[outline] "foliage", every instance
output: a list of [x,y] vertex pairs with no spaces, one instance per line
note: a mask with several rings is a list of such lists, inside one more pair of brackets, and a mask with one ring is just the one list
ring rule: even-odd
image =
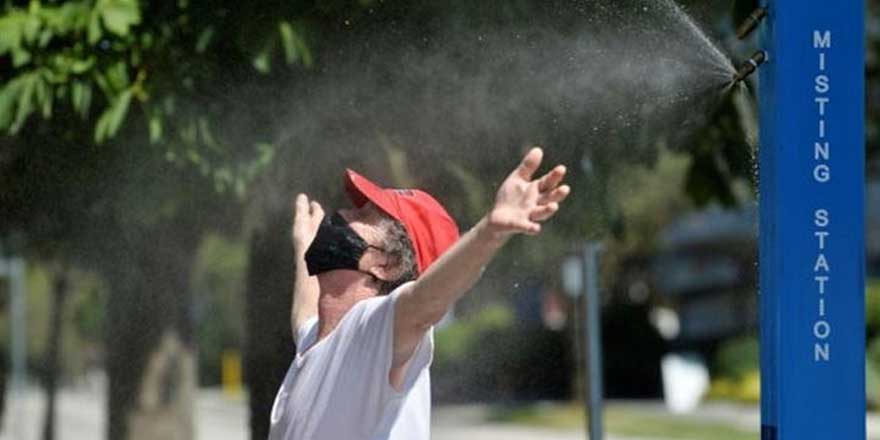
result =
[[447,327],[437,331],[435,335],[436,344],[434,365],[442,369],[446,363],[454,363],[467,361],[471,353],[480,348],[476,344],[482,334],[510,330],[513,324],[513,314],[509,308],[497,305],[484,308],[470,319],[457,321]]
[[[100,359],[103,335],[101,333],[106,295],[106,290],[94,273],[73,270],[71,274],[69,295],[61,326],[64,336],[61,349],[62,357],[62,374],[68,377],[75,377],[82,373],[91,365]],[[39,264],[29,264],[26,273],[26,325],[25,329],[27,352],[27,361],[33,372],[43,375],[45,369],[44,362],[49,331],[50,310],[53,305],[51,299],[51,280],[48,268]],[[8,348],[10,339],[9,309],[5,307],[0,314],[0,344]],[[6,297],[4,280],[0,279],[0,294]]]
[[867,36],[866,47],[866,157],[868,164],[868,174],[876,179],[880,174],[880,118],[875,117],[880,111],[880,0],[869,0],[865,3],[867,7],[866,18],[866,32]]
[[759,342],[755,336],[744,336],[726,341],[721,345],[716,356],[714,364],[714,369],[719,376],[740,379],[744,377],[749,373],[759,368]]
[[866,299],[865,314],[868,339],[869,338],[880,335],[880,279],[876,278],[868,279],[866,283]]
[[557,399],[567,397],[570,392],[569,360],[566,356],[568,343],[564,333],[550,331],[541,327],[515,322],[511,311],[507,307],[496,305],[483,308],[473,316],[456,322],[436,332],[435,341],[435,358],[432,369],[433,392],[437,400],[458,402],[472,400],[494,401],[517,399]]
[[656,239],[661,229],[676,217],[694,208],[692,201],[682,191],[670,191],[670,188],[681,188],[684,184],[686,174],[690,164],[689,156],[662,148],[656,163],[652,166],[638,165],[624,166],[617,175],[612,177],[610,186],[611,198],[619,203],[623,223],[622,234],[619,238],[619,249],[614,250],[624,253],[649,249],[656,243]]
[[713,363],[713,378],[709,395],[714,398],[730,399],[751,402],[757,402],[760,395],[760,361],[759,342],[757,337],[749,335],[724,341],[719,348]]
[[712,380],[709,392],[708,397],[714,399],[730,400],[755,404],[759,403],[760,397],[760,371],[754,370],[737,379],[726,377],[721,377]]
[[[118,135],[121,129],[134,118],[144,121],[145,135],[169,161],[189,164],[215,181],[219,189],[234,189],[239,193],[270,162],[273,152],[271,144],[259,140],[244,148],[246,156],[230,160],[241,147],[219,133],[224,109],[216,103],[202,104],[213,87],[230,81],[230,75],[247,75],[244,66],[255,75],[268,76],[274,64],[311,66],[313,57],[305,38],[304,24],[297,22],[296,5],[278,10],[269,18],[256,6],[240,8],[235,2],[206,4],[184,1],[162,4],[143,4],[137,0],[71,0],[46,4],[34,0],[23,6],[7,5],[0,15],[0,59],[10,59],[9,68],[0,70],[0,129],[12,135],[21,133],[27,122],[36,115],[48,120],[61,111],[78,115],[84,128],[91,128],[93,142],[101,144]],[[218,28],[233,34],[229,40],[218,37]],[[243,15],[250,20],[238,20]]]
[[242,347],[243,331],[243,299],[241,292],[243,288],[247,260],[246,249],[242,242],[227,239],[215,234],[208,234],[200,244],[192,274],[192,289],[194,293],[195,320],[197,332],[200,385],[217,385],[221,378],[221,356],[223,351],[232,349],[240,351]]
[[866,304],[865,308],[866,316],[866,388],[868,404],[875,408],[880,407],[880,279],[868,279],[866,285]]

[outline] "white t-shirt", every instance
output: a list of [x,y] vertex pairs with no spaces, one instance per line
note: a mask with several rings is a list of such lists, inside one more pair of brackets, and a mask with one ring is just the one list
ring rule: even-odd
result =
[[349,310],[335,329],[322,340],[315,343],[318,330],[317,317],[307,321],[297,332],[297,352],[273,404],[269,440],[428,440],[430,436],[430,385],[429,368],[433,353],[433,333],[428,331],[414,353],[406,372],[401,392],[395,390],[388,381],[392,361],[395,302],[401,289],[397,288],[390,295],[361,300]]

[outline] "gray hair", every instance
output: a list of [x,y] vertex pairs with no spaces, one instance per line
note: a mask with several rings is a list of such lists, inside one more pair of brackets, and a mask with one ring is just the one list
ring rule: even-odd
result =
[[418,272],[414,247],[408,235],[404,226],[398,221],[388,216],[383,213],[382,219],[379,223],[379,228],[385,231],[383,242],[383,247],[387,256],[397,262],[398,276],[392,280],[379,280],[379,290],[378,295],[387,295],[405,282],[413,280],[417,278]]

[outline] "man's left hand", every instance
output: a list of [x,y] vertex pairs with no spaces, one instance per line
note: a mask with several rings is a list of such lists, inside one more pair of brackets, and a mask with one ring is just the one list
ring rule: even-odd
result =
[[530,150],[519,165],[504,181],[497,192],[494,206],[487,217],[489,228],[501,237],[505,237],[518,233],[537,235],[541,229],[541,223],[552,217],[559,210],[559,204],[570,194],[570,187],[561,183],[566,171],[565,165],[558,165],[540,178],[533,179],[534,174],[540,166],[543,156],[543,150],[537,147]]

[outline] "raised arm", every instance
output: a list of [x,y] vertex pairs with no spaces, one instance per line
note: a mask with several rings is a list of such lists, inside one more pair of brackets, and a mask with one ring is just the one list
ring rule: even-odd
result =
[[541,231],[540,223],[552,217],[557,211],[560,203],[570,192],[568,185],[560,185],[566,171],[564,166],[559,165],[540,178],[533,179],[534,174],[540,166],[543,154],[541,148],[532,148],[519,165],[504,181],[497,192],[494,206],[479,222],[427,269],[422,276],[399,296],[395,311],[394,354],[390,378],[392,385],[399,386],[402,381],[406,366],[415,349],[427,330],[441,319],[456,300],[462,296],[478,279],[483,269],[512,235],[519,233],[535,235]]
[[294,218],[292,230],[292,236],[294,256],[294,269],[295,275],[292,295],[293,299],[291,313],[292,338],[296,339],[299,327],[309,319],[318,313],[319,284],[316,276],[309,276],[305,261],[305,254],[314,239],[324,215],[323,209],[317,202],[308,200],[307,196],[299,193],[294,203]]

